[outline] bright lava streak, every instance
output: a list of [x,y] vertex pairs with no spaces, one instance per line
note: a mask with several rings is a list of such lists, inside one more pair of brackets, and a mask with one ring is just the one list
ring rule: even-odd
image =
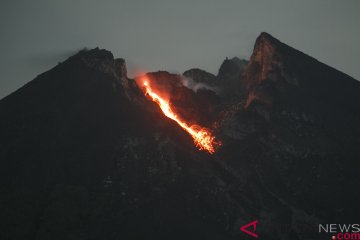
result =
[[221,143],[215,140],[215,138],[209,130],[205,128],[199,127],[195,125],[190,126],[176,115],[172,109],[168,101],[165,100],[156,93],[153,90],[147,81],[143,81],[143,85],[145,89],[145,95],[149,96],[154,102],[158,104],[165,116],[175,121],[179,125],[186,131],[190,134],[193,139],[196,146],[199,150],[205,150],[212,154],[214,153],[217,147],[221,145]]

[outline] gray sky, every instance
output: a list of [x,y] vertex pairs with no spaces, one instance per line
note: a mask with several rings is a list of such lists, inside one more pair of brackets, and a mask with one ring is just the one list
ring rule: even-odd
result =
[[0,98],[4,97],[35,77],[84,47],[92,48],[97,46],[108,49],[117,57],[126,58],[130,77],[140,71],[148,71],[167,70],[175,72],[182,72],[192,67],[198,67],[216,74],[225,56],[232,57],[249,58],[255,39],[264,30],[284,42],[348,74],[356,79],[360,79],[359,59],[360,55],[360,1],[356,0],[341,1],[337,0],[285,0],[281,1],[257,0],[242,1],[238,0],[215,1],[177,0],[130,1],[60,0],[56,1],[46,0],[0,0],[0,48],[2,56],[0,58]]

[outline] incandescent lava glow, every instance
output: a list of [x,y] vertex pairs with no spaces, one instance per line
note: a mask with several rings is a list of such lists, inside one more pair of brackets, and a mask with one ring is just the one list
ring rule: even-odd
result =
[[190,134],[193,139],[196,146],[199,150],[205,150],[212,154],[214,153],[217,148],[221,145],[221,142],[216,141],[215,137],[212,134],[208,129],[194,125],[190,126],[177,115],[175,113],[172,109],[168,101],[163,98],[157,93],[152,89],[148,81],[144,79],[143,86],[145,91],[145,95],[149,97],[153,101],[158,104],[165,116],[175,121],[179,125],[187,132]]

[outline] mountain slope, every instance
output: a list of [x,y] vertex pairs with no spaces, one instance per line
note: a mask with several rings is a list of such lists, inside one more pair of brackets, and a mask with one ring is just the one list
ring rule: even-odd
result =
[[[358,81],[282,43],[267,33],[262,33],[256,41],[253,54],[241,80],[242,89],[246,94],[246,101],[230,107],[221,123],[223,135],[226,140],[219,157],[243,178],[249,171],[245,192],[257,191],[258,197],[251,200],[258,210],[252,209],[252,213],[256,212],[264,224],[269,225],[286,223],[291,231],[283,235],[288,239],[294,239],[294,235],[300,239],[321,239],[320,235],[315,233],[317,224],[325,222],[347,222],[356,221],[360,198],[353,190],[360,188],[360,179],[357,172],[360,166],[360,152],[357,147],[360,142],[360,85]],[[313,230],[313,235],[300,227],[303,223]],[[240,156],[236,160],[233,156]],[[277,231],[275,226],[272,230]]]
[[[81,52],[40,76],[0,102],[2,116],[1,121],[0,153],[1,165],[1,222],[2,228],[1,239],[69,239],[73,238],[96,239],[143,238],[148,235],[174,237],[175,228],[186,218],[194,219],[182,225],[183,233],[195,231],[192,226],[203,228],[208,224],[197,221],[190,210],[193,206],[185,201],[192,201],[192,192],[196,190],[196,186],[187,188],[186,193],[182,191],[192,178],[197,183],[208,174],[197,175],[189,171],[208,171],[209,166],[201,166],[203,161],[196,161],[193,156],[195,149],[190,138],[172,122],[165,118],[154,104],[146,100],[133,81],[127,78],[123,59],[114,60],[112,54],[104,50],[95,49],[85,52]],[[201,238],[214,233],[203,231],[195,234]],[[168,230],[160,231],[161,226]]]

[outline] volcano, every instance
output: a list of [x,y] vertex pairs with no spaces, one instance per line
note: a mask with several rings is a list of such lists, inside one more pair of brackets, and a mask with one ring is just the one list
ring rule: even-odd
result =
[[[252,56],[248,61],[235,58],[224,60],[217,75],[198,69],[191,69],[181,74],[173,74],[165,71],[153,72],[132,79],[128,77],[124,59],[114,59],[112,52],[102,49],[83,50],[46,72],[41,74],[24,86],[0,101],[0,145],[1,177],[0,198],[1,224],[0,239],[206,239],[243,239],[249,236],[239,229],[252,222],[257,222],[256,235],[264,239],[325,239],[318,231],[318,224],[357,222],[359,213],[360,165],[360,82],[279,41],[268,33],[261,33],[256,40]],[[193,85],[185,84],[190,79]]]

